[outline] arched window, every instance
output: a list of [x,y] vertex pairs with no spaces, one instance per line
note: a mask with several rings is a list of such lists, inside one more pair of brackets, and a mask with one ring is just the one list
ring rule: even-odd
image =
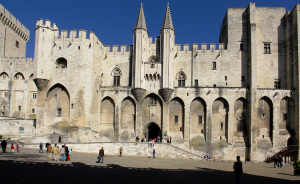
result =
[[121,70],[117,67],[113,69],[112,74],[114,78],[113,85],[116,86],[120,86],[120,77],[122,74]]
[[33,107],[32,109],[32,113],[35,113],[35,109]]
[[0,74],[0,80],[7,80],[9,77],[7,73],[4,72]]
[[67,68],[67,60],[64,58],[58,58],[56,61],[56,68]]
[[14,79],[17,80],[25,80],[24,75],[21,73],[17,73],[16,75],[15,73]]
[[185,73],[181,71],[181,73],[180,71],[177,75],[178,84],[178,87],[185,87],[186,74]]

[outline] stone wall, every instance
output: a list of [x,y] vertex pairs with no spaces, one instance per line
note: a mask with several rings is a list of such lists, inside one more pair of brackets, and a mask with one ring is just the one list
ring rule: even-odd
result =
[[0,131],[0,135],[2,135],[3,139],[9,139],[7,138],[16,139],[27,138],[31,138],[35,136],[36,130],[34,126],[35,122],[34,120],[20,119],[8,118],[4,117],[0,117],[0,124],[1,128]]

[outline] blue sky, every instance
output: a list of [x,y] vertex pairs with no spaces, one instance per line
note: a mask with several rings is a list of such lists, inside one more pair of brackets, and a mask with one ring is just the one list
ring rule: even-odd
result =
[[94,32],[105,45],[133,45],[133,31],[137,18],[141,2],[143,2],[143,4],[149,36],[153,38],[159,36],[167,3],[169,1],[172,18],[175,30],[175,44],[210,43],[218,43],[221,24],[226,12],[226,8],[246,8],[250,2],[255,2],[257,6],[286,7],[286,10],[292,10],[296,4],[300,2],[296,0],[262,0],[258,1],[236,0],[164,0],[108,0],[96,0],[92,1],[74,0],[53,0],[49,1],[33,0],[8,0],[0,3],[6,8],[30,30],[30,39],[27,44],[27,52],[26,57],[34,57],[35,30],[34,29],[36,21],[41,18],[48,19],[57,24],[60,30],[83,29]]

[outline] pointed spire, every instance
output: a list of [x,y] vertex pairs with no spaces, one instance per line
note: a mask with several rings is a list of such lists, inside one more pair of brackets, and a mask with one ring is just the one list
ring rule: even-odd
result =
[[173,24],[172,21],[171,13],[170,11],[169,4],[168,2],[167,7],[164,18],[162,26],[161,30],[162,29],[170,29],[174,30]]
[[138,17],[136,24],[135,29],[143,29],[147,31],[146,22],[143,8],[143,4],[141,2],[141,5]]

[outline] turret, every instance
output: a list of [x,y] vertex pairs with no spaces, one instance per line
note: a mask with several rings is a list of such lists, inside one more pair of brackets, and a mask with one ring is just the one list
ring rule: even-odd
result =
[[49,81],[49,76],[47,68],[48,68],[51,53],[51,49],[55,44],[55,40],[53,40],[58,38],[58,29],[55,23],[53,23],[53,27],[51,27],[51,22],[48,20],[45,21],[45,25],[42,18],[36,22],[36,26],[35,31],[36,29],[35,49],[34,53],[36,66],[35,73],[36,78],[34,80],[36,84],[36,85],[40,91],[43,91],[47,85]]
[[162,74],[162,80],[161,85],[160,94],[165,101],[168,101],[170,97],[174,90],[173,67],[174,57],[175,33],[172,21],[171,14],[169,6],[169,3],[168,3],[165,14],[162,26],[160,33],[160,41],[161,47],[160,45],[161,52],[160,50],[160,55],[162,66],[161,72]]
[[148,43],[147,45],[148,39],[148,34],[144,12],[142,4],[141,5],[138,17],[134,31],[133,42],[133,76],[133,87],[132,92],[136,99],[139,101],[142,97],[145,91],[145,82],[143,77],[144,75],[144,68],[143,66],[145,61],[147,61],[147,55]]

